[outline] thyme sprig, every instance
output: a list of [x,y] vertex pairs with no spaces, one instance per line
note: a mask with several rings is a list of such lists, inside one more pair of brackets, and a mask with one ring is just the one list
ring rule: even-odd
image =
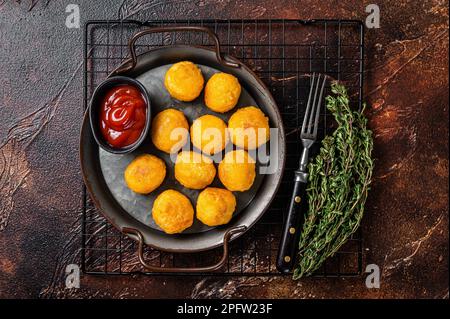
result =
[[295,279],[310,275],[320,267],[327,258],[335,254],[339,249],[358,228],[362,217],[372,175],[373,167],[373,160],[371,156],[373,145],[372,133],[367,127],[367,118],[363,115],[364,107],[361,112],[351,110],[349,103],[349,99],[346,89],[343,85],[333,82],[331,89],[334,96],[327,96],[326,103],[328,110],[333,114],[338,126],[333,134],[324,138],[319,153],[309,165],[309,182],[307,192],[309,207],[305,215],[305,219],[299,243],[299,258],[293,277]]

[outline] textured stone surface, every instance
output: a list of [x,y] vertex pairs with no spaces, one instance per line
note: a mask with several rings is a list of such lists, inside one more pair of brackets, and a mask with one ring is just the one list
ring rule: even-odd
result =
[[[376,263],[382,270],[381,289],[366,289],[363,277],[348,279],[307,279],[294,283],[288,278],[186,278],[180,285],[180,278],[135,276],[106,278],[83,275],[80,290],[64,290],[64,270],[66,265],[79,257],[80,210],[82,203],[82,184],[78,160],[78,134],[82,112],[82,30],[65,28],[65,7],[71,1],[23,0],[19,1],[0,1],[0,115],[0,261],[0,297],[210,297],[367,298],[448,298],[448,175],[448,123],[449,119],[448,70],[448,9],[446,1],[380,1],[381,15],[381,29],[366,31],[366,99],[371,106],[369,110],[370,124],[375,133],[376,172],[363,224],[365,253],[364,264]],[[365,1],[298,2],[294,1],[167,1],[162,6],[160,1],[126,1],[121,13],[125,17],[135,17],[143,12],[152,18],[346,18],[365,19]],[[79,1],[82,20],[117,17],[120,3],[116,1],[84,1]]]

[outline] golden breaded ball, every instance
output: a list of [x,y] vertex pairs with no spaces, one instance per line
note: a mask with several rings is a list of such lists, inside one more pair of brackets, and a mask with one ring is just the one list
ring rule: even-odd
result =
[[163,192],[155,199],[152,210],[152,216],[156,224],[168,234],[180,233],[191,226],[193,223],[194,212],[193,207],[188,197],[177,191],[169,189]]
[[211,159],[201,154],[190,151],[183,151],[178,154],[175,165],[175,177],[184,187],[192,189],[202,189],[212,183],[216,174],[216,169]]
[[223,113],[228,111],[235,107],[239,99],[241,92],[241,86],[237,78],[231,74],[223,73],[216,73],[209,79],[206,85],[205,90],[205,103],[207,107],[216,112]]
[[200,69],[193,63],[189,61],[184,61],[173,64],[166,73],[164,84],[169,93],[172,97],[181,101],[189,102],[197,98],[200,94],[204,85],[204,79]]
[[147,154],[143,154],[135,158],[126,168],[124,174],[124,178],[127,185],[132,191],[141,194],[148,194],[160,186],[164,180],[166,173],[166,166],[164,161],[155,156]]
[[173,109],[166,109],[156,115],[152,122],[151,133],[151,138],[154,145],[160,150],[170,154],[178,152],[187,142],[189,132],[188,131],[189,127],[187,119],[181,111]]
[[219,188],[208,187],[199,194],[196,207],[196,216],[201,222],[209,226],[215,226],[227,224],[231,219],[236,207],[236,199],[232,192],[228,190]]
[[229,133],[232,141],[235,145],[248,150],[252,150],[257,148],[268,141],[270,138],[270,133],[269,120],[259,108],[253,106],[249,106],[240,109],[233,114],[229,120]]
[[255,160],[244,150],[238,150],[234,151],[229,151],[219,165],[218,170],[220,180],[227,189],[231,191],[246,191],[252,187],[256,174],[255,170],[256,170]]
[[190,130],[192,144],[203,152],[211,155],[221,151],[224,149],[229,140],[227,126],[224,121],[217,117],[212,115],[205,115],[196,119],[193,123]]

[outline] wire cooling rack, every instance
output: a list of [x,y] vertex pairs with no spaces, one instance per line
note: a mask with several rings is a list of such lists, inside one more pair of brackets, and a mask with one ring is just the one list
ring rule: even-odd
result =
[[[243,236],[232,242],[226,267],[222,271],[207,275],[258,276],[272,276],[281,275],[275,268],[277,249],[281,231],[284,212],[291,193],[292,183],[302,149],[298,128],[302,121],[309,88],[309,75],[313,72],[325,73],[331,78],[342,81],[349,90],[353,104],[360,108],[362,104],[364,49],[364,29],[361,21],[345,20],[180,20],[142,22],[131,20],[99,20],[87,22],[85,28],[84,55],[84,106],[86,107],[95,87],[119,64],[128,56],[127,41],[134,33],[147,27],[170,25],[193,25],[209,27],[218,35],[223,52],[236,57],[249,66],[269,87],[282,113],[286,133],[287,153],[286,168],[282,183],[275,199],[261,220]],[[82,219],[82,269],[87,274],[117,274],[145,273],[139,262],[136,252],[136,242],[124,236],[107,222],[96,210],[84,187],[84,201]],[[357,276],[362,272],[362,247],[361,232],[359,231],[333,256],[314,275],[324,277]],[[221,257],[222,248],[194,254],[176,254],[162,252],[146,247],[145,259],[155,266],[175,267],[198,266],[211,263]],[[141,52],[156,47],[177,44],[187,44],[213,47],[206,36],[196,33],[181,32],[148,35],[137,44],[137,51]],[[332,128],[333,124],[324,107],[321,118],[319,138]],[[325,93],[330,93],[328,85]],[[159,273],[147,273],[155,276]]]

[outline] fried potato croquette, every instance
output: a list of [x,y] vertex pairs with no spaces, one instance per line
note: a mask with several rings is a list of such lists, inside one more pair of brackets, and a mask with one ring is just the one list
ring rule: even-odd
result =
[[216,112],[223,113],[228,111],[235,107],[239,99],[241,92],[241,86],[237,78],[231,74],[223,73],[216,73],[209,79],[206,85],[205,90],[205,103],[207,107]]
[[232,192],[225,189],[208,187],[199,194],[196,207],[196,216],[201,222],[209,226],[215,226],[227,224],[231,219],[236,207],[236,199]]
[[155,156],[147,154],[143,154],[135,158],[127,167],[124,173],[124,178],[127,185],[134,192],[141,194],[148,194],[160,186],[164,180],[166,173],[166,166],[164,161]]
[[175,165],[175,177],[184,187],[192,189],[202,189],[212,183],[216,174],[216,169],[211,159],[201,154],[190,151],[183,151],[178,154]]
[[229,151],[220,163],[218,168],[219,178],[223,185],[230,191],[246,191],[252,187],[256,174],[256,167],[255,160],[244,150]]
[[270,138],[270,133],[269,120],[259,108],[253,106],[249,106],[240,109],[233,114],[230,119],[228,124],[231,141],[237,146],[249,150],[255,149],[267,142]]
[[205,115],[196,119],[193,123],[190,130],[191,138],[193,145],[199,149],[204,153],[212,155],[221,151],[224,149],[229,140],[227,126],[224,121],[217,117],[212,115]]
[[164,83],[166,88],[171,96],[176,99],[187,102],[192,101],[200,95],[204,85],[204,80],[200,68],[190,61],[183,61],[173,64],[166,73]]
[[189,131],[188,133],[189,127],[187,119],[181,111],[173,109],[167,109],[157,114],[152,123],[151,132],[151,138],[154,145],[160,150],[170,154],[178,152],[187,142]]
[[193,207],[189,199],[181,193],[170,189],[163,192],[155,199],[152,210],[152,216],[156,224],[168,234],[180,233],[191,226],[193,222],[194,212]]

